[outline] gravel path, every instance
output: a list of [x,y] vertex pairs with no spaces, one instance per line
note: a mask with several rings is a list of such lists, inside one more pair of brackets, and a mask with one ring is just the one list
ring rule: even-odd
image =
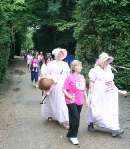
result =
[[130,149],[130,97],[125,98],[121,96],[120,99],[120,121],[121,127],[125,129],[125,133],[122,137],[118,138],[112,138],[109,133],[97,132],[99,131],[93,133],[87,132],[86,116],[87,111],[84,106],[81,116],[81,123],[79,133],[80,146],[75,146],[69,143],[65,136],[66,136],[67,131],[55,122],[48,122],[42,119],[40,113],[41,91],[33,87],[30,81],[30,75],[26,68],[26,66],[22,58],[16,57],[9,71],[9,77],[12,79],[8,79],[5,83],[5,85],[0,85],[0,149],[62,149],[73,149],[77,148],[86,149]]

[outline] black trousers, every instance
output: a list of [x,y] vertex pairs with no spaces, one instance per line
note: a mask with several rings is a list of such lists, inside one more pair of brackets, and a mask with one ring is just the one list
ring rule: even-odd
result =
[[80,114],[82,107],[82,105],[77,105],[74,103],[72,104],[67,104],[69,115],[69,126],[70,126],[69,130],[67,134],[67,137],[70,137],[68,138],[73,137],[77,137],[78,129],[79,129],[80,119]]

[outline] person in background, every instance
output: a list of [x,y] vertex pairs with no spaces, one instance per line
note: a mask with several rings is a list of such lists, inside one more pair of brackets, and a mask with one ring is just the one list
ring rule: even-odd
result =
[[69,67],[71,64],[71,63],[75,58],[76,57],[72,54],[68,54],[66,58],[63,60],[68,63]]
[[33,58],[32,54],[30,53],[28,53],[26,58],[27,62],[27,66],[29,71],[30,71],[31,65]]
[[43,52],[40,52],[40,54],[38,54],[38,59],[40,68],[41,70],[42,63],[43,65],[44,59]]
[[122,91],[118,89],[115,85],[114,81],[114,75],[112,72],[111,68],[112,68],[110,64],[112,63],[113,59],[114,58],[108,55],[109,54],[102,52],[104,53],[100,54],[98,59],[96,62],[95,67],[90,70],[89,73],[89,81],[90,79],[89,88],[89,93],[88,98],[89,102],[88,107],[88,131],[94,131],[94,124],[102,128],[104,128],[110,130],[112,134],[112,137],[116,137],[124,133],[124,130],[120,128],[119,123],[118,95],[118,93],[125,95],[128,93],[126,91]]
[[35,55],[32,61],[31,66],[31,80],[34,86],[37,87],[38,87],[38,83],[39,69],[39,62],[37,56],[38,55]]
[[34,51],[34,53],[38,60],[39,51],[38,53],[38,51]]
[[80,143],[79,142],[77,136],[79,126],[80,122],[80,112],[81,112],[84,101],[84,99],[86,103],[86,96],[87,98],[86,91],[86,82],[84,77],[81,73],[82,67],[82,63],[78,60],[73,60],[71,64],[71,73],[66,79],[64,85],[64,89],[63,89],[65,96],[65,98],[69,113],[69,130],[67,134],[67,136],[72,143],[72,144],[76,145]]
[[63,94],[63,89],[64,81],[69,73],[70,73],[70,69],[67,63],[62,60],[66,57],[67,53],[66,49],[58,48],[54,49],[52,52],[53,56],[54,54],[55,60],[52,61],[48,63],[45,70],[45,72],[47,73],[40,77],[43,78],[49,78],[53,80],[54,82],[53,86],[52,86],[50,91],[48,91],[49,93],[47,97],[46,102],[44,105],[43,103],[41,109],[42,115],[43,117],[49,120],[53,119],[59,122],[64,128],[68,129],[69,127],[69,123],[68,110],[65,101],[64,92]]
[[45,56],[44,61],[44,62],[41,67],[41,72],[40,76],[44,75],[45,73],[46,67],[49,62],[53,61],[52,57],[50,56]]
[[[48,57],[46,56],[44,60],[44,62],[41,67],[40,76],[39,81],[41,77],[46,74],[46,70],[47,64],[53,60],[50,56]],[[42,91],[42,98],[44,95],[45,94],[47,93],[44,91]]]

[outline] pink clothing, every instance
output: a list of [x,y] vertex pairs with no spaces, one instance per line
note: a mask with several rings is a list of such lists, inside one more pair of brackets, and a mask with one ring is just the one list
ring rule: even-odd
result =
[[35,57],[32,61],[32,66],[34,67],[38,67],[39,63],[38,59],[36,58]]
[[39,62],[43,61],[43,55],[39,54],[41,55],[38,55],[38,60]]
[[[65,81],[64,85],[64,89],[71,95],[74,96],[73,104],[74,103],[78,105],[82,105],[84,103],[84,99],[86,90],[85,84],[85,80],[84,76],[80,74],[73,73],[69,75]],[[66,102],[67,104],[71,104],[72,102],[72,100],[67,97],[65,97]]]

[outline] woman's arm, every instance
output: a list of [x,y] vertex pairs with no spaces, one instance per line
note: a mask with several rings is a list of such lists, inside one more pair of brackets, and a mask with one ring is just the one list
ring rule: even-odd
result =
[[87,92],[85,90],[84,95],[85,102],[84,100],[85,103],[86,108],[88,106],[87,101]]
[[94,81],[91,81],[90,79],[89,88],[89,92],[92,93],[94,88]]
[[68,93],[64,88],[63,91],[66,97],[72,100],[73,98],[73,96]]

